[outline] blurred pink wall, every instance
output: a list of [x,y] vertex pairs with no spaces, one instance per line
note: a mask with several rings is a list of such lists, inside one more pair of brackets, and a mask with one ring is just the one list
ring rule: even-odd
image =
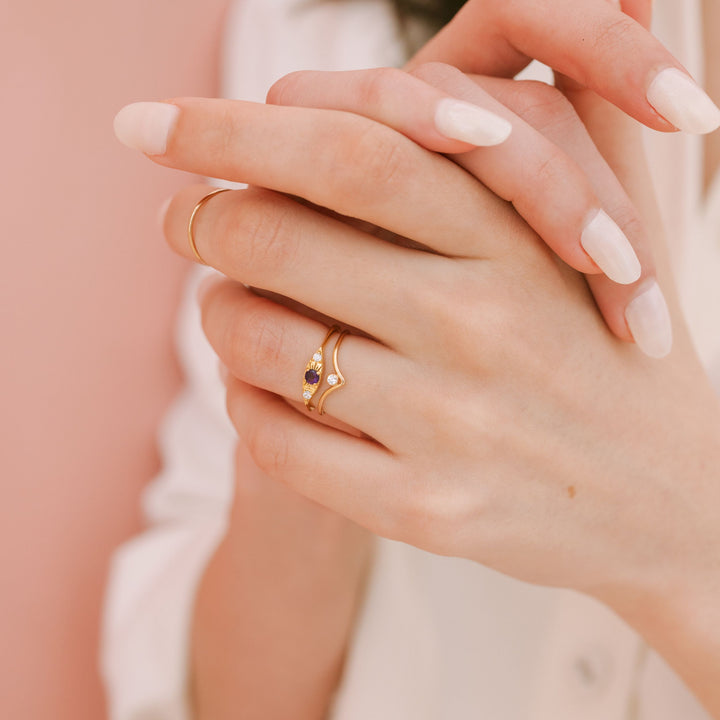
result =
[[0,11],[0,88],[2,92],[0,189],[2,261],[0,265],[0,474],[3,495],[0,516],[0,717],[21,719],[96,720],[104,716],[97,672],[97,627],[107,563],[112,548],[138,529],[138,493],[158,467],[153,437],[159,420],[180,381],[172,350],[173,321],[186,265],[167,251],[155,222],[162,201],[190,179],[158,167],[118,145],[112,134],[112,116],[125,102],[182,95],[215,95],[217,50],[225,0],[128,0],[121,2],[78,0],[71,2],[9,0]]

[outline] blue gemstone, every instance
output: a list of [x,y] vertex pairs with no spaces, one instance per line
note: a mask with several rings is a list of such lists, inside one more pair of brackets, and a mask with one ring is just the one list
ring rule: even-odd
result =
[[308,370],[305,374],[305,383],[312,385],[319,383],[319,374],[314,370]]

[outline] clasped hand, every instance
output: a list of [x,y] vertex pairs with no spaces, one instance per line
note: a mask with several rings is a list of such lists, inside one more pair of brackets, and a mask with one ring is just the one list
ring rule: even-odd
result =
[[[344,111],[207,100],[181,100],[165,152],[153,158],[164,164],[256,186],[213,197],[196,218],[195,239],[202,258],[230,278],[207,289],[202,300],[204,332],[233,377],[227,394],[230,415],[259,469],[377,533],[436,552],[468,557],[528,581],[574,587],[597,595],[659,585],[689,570],[677,538],[710,530],[704,504],[694,499],[704,481],[697,453],[707,454],[708,420],[716,421],[716,409],[682,327],[674,354],[661,363],[609,333],[582,275],[561,262],[515,210],[472,175],[482,175],[492,187],[531,167],[539,168],[540,186],[528,175],[514,186],[514,199],[534,225],[566,226],[565,253],[579,249],[583,219],[605,205],[636,238],[644,237],[640,217],[567,102],[552,87],[486,79],[478,93],[493,91],[545,130],[541,143],[530,143],[541,134],[506,108],[514,131],[502,145],[465,152],[459,164],[428,150],[386,124],[347,111],[346,104],[369,75],[291,75],[271,93],[271,99],[301,104],[308,81],[314,88],[311,102],[330,108],[336,92]],[[299,400],[303,368],[325,334],[329,317],[355,330],[343,345],[341,361],[348,383],[327,402],[328,414],[361,435],[322,424],[290,404]],[[165,222],[168,241],[182,255],[193,257],[187,241],[188,217],[207,188],[193,186],[172,200]],[[417,72],[450,92],[458,90],[458,72],[433,64]],[[380,107],[398,126],[404,123],[399,91],[367,108]],[[416,79],[396,71],[382,74],[372,92]],[[654,279],[613,288],[641,296],[654,292]],[[312,313],[261,295],[247,286],[288,298]],[[397,244],[379,236],[378,228],[396,235]],[[626,123],[612,108],[606,122]],[[573,158],[591,158],[583,172]],[[646,269],[650,252],[639,244]],[[687,421],[689,403],[697,420]]]

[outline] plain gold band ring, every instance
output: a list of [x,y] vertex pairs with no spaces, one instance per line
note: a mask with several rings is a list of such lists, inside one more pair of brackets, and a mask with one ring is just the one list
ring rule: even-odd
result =
[[347,330],[343,330],[340,334],[335,344],[332,356],[333,369],[333,373],[327,376],[327,383],[330,385],[320,397],[318,402],[317,409],[319,415],[323,415],[325,412],[324,408],[326,400],[330,394],[343,387],[346,383],[345,378],[339,368],[338,359],[338,355],[340,347],[343,341],[348,334]]
[[207,263],[200,254],[197,248],[193,233],[195,220],[199,211],[209,199],[218,194],[229,191],[231,188],[220,188],[212,191],[204,196],[195,206],[190,216],[188,224],[188,241],[195,257],[202,265],[207,265]]

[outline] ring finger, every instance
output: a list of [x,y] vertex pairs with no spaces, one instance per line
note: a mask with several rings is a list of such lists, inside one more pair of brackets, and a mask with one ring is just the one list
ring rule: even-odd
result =
[[[254,293],[244,286],[224,280],[217,280],[208,287],[203,288],[201,303],[203,328],[210,343],[231,374],[248,384],[270,391],[292,401],[303,402],[304,380],[309,363],[320,348],[328,332],[327,326],[290,310]],[[326,390],[334,387],[327,381],[331,374],[345,375],[346,384],[326,396],[324,405],[327,414],[363,432],[389,448],[388,439],[397,437],[403,411],[396,400],[407,383],[410,363],[389,349],[369,339],[354,335],[347,335],[337,353],[337,366],[332,352],[339,336],[333,335],[324,347],[320,380],[315,386],[311,404],[317,406]],[[382,398],[383,413],[377,412],[378,398]]]

